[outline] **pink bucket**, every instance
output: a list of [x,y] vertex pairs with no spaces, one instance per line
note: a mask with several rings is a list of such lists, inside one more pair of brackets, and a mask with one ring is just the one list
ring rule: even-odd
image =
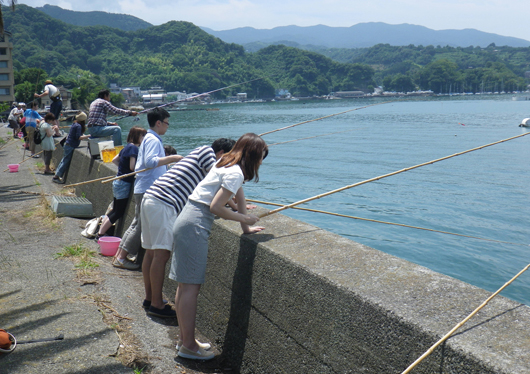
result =
[[121,238],[117,237],[109,236],[104,236],[99,238],[98,243],[100,247],[100,251],[102,255],[107,256],[114,256],[116,253],[118,249]]
[[14,172],[18,172],[19,166],[19,164],[9,164],[8,167],[9,171],[13,173]]

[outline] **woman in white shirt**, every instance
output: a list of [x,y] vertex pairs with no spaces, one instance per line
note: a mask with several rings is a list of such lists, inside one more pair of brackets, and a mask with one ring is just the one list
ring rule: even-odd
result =
[[[238,140],[231,151],[224,155],[197,186],[180,214],[176,219],[173,229],[174,238],[172,263],[169,277],[179,283],[175,298],[175,304],[180,330],[180,337],[177,347],[179,356],[192,359],[207,360],[214,358],[213,352],[208,351],[210,344],[206,343],[201,343],[195,340],[195,322],[198,294],[205,277],[208,247],[208,240],[212,224],[215,216],[240,222],[244,233],[249,234],[263,231],[263,227],[258,226],[250,227],[260,219],[256,215],[247,214],[245,198],[242,186],[245,181],[253,180],[258,181],[258,170],[263,160],[268,155],[268,148],[264,140],[256,134],[247,133]],[[235,212],[225,207],[228,202],[235,195],[236,200],[239,211]]]

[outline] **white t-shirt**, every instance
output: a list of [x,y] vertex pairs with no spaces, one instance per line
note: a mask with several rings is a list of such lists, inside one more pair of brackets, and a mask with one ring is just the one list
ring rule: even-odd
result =
[[222,187],[232,192],[232,197],[239,189],[243,185],[244,179],[243,173],[239,165],[235,165],[228,167],[213,167],[204,179],[199,183],[190,196],[188,200],[196,201],[210,206],[211,202],[218,191]]
[[44,87],[44,91],[48,91],[48,94],[50,98],[57,96],[58,96],[59,93],[57,88],[53,85],[49,84]]

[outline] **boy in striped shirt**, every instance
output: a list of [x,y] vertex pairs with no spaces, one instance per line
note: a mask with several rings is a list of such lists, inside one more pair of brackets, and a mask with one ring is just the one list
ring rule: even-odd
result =
[[173,237],[172,228],[177,216],[184,206],[190,194],[223,154],[229,152],[235,143],[234,140],[223,138],[215,140],[211,147],[207,146],[198,147],[177,163],[168,171],[156,180],[145,193],[141,204],[140,219],[142,223],[141,232],[141,238],[142,246],[146,251],[142,266],[145,290],[144,308],[148,309],[148,314],[159,317],[176,317],[175,311],[168,305],[164,304],[162,294],[166,264],[170,257],[173,243]]

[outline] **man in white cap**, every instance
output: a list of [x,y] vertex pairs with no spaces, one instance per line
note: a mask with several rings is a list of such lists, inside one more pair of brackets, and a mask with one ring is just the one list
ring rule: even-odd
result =
[[54,176],[52,179],[53,182],[62,184],[64,181],[63,177],[69,168],[72,158],[74,150],[80,145],[80,141],[87,139],[91,136],[89,135],[83,135],[86,128],[86,124],[87,116],[84,112],[80,112],[75,118],[75,120],[72,125],[68,136],[64,144],[63,154],[63,158],[57,168]]
[[59,128],[59,119],[63,104],[62,105],[62,100],[60,95],[60,91],[57,87],[53,85],[51,80],[49,78],[45,83],[44,91],[40,95],[36,93],[33,95],[37,98],[41,98],[44,96],[49,95],[50,99],[52,102],[50,106],[50,112],[53,113],[56,119],[54,122],[53,128],[55,132],[55,136],[61,136]]

